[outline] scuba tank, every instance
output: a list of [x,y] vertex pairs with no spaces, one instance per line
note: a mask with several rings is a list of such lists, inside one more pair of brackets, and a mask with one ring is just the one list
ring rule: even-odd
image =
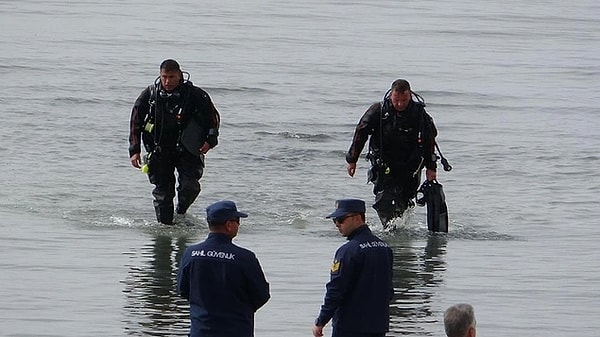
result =
[[443,186],[436,180],[428,181],[430,180],[425,180],[422,184],[417,192],[417,198],[416,203],[420,206],[427,206],[427,222],[428,230],[435,232],[448,232],[448,209],[445,200],[445,195],[443,191]]

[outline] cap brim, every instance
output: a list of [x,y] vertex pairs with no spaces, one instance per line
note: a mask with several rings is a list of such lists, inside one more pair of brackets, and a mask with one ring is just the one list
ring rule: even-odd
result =
[[337,210],[327,216],[325,217],[328,218],[335,218],[343,216],[344,216],[349,213],[343,210]]
[[237,217],[244,218],[248,217],[248,214],[241,212],[237,211],[236,213]]

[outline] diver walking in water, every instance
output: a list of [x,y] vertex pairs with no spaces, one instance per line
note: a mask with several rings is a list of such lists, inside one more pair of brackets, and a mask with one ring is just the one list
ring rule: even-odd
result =
[[[148,173],[149,182],[156,185],[152,192],[157,221],[169,225],[173,223],[174,212],[184,215],[200,193],[201,187],[199,181],[203,174],[205,155],[208,151],[217,145],[220,116],[207,92],[193,84],[189,79],[189,73],[182,72],[179,65],[175,60],[167,59],[160,64],[160,75],[153,84],[144,89],[137,99],[133,107],[130,120],[129,153],[131,165]],[[173,200],[176,194],[176,184],[175,169],[177,173],[177,191],[178,203],[175,210]],[[142,160],[141,154],[141,142],[147,152]],[[183,79],[185,73],[188,79]]]
[[384,227],[389,227],[392,219],[402,216],[406,208],[414,206],[413,200],[419,186],[422,169],[426,167],[426,178],[429,182],[437,179],[437,172],[435,146],[436,128],[432,118],[425,110],[425,104],[423,98],[412,91],[409,82],[403,79],[398,79],[392,83],[391,87],[385,95],[383,101],[372,104],[363,115],[357,124],[351,145],[346,155],[347,171],[350,176],[354,176],[356,169],[356,163],[366,142],[370,137],[367,157],[371,163],[368,180],[374,184],[375,201],[373,205]]

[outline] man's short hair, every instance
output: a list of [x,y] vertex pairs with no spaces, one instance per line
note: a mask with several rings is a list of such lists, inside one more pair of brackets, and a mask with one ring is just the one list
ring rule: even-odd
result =
[[401,93],[411,89],[410,84],[407,80],[403,79],[398,79],[394,81],[391,86],[391,90],[396,92]]
[[178,71],[180,72],[181,71],[180,66],[177,61],[176,61],[172,59],[167,59],[162,62],[160,66],[160,70],[163,70],[167,72]]
[[446,335],[449,337],[466,337],[468,332],[471,327],[475,328],[476,322],[473,308],[470,304],[460,303],[450,307],[445,311],[444,318],[444,324]]

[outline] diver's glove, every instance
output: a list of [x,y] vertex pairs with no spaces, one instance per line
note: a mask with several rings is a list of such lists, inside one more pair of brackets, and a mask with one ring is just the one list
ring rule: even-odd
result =
[[207,142],[210,146],[211,148],[215,147],[218,143],[218,130],[213,128],[209,130],[207,138]]
[[207,142],[210,146],[211,148],[215,147],[218,143],[218,139],[217,136],[208,136],[207,138]]

